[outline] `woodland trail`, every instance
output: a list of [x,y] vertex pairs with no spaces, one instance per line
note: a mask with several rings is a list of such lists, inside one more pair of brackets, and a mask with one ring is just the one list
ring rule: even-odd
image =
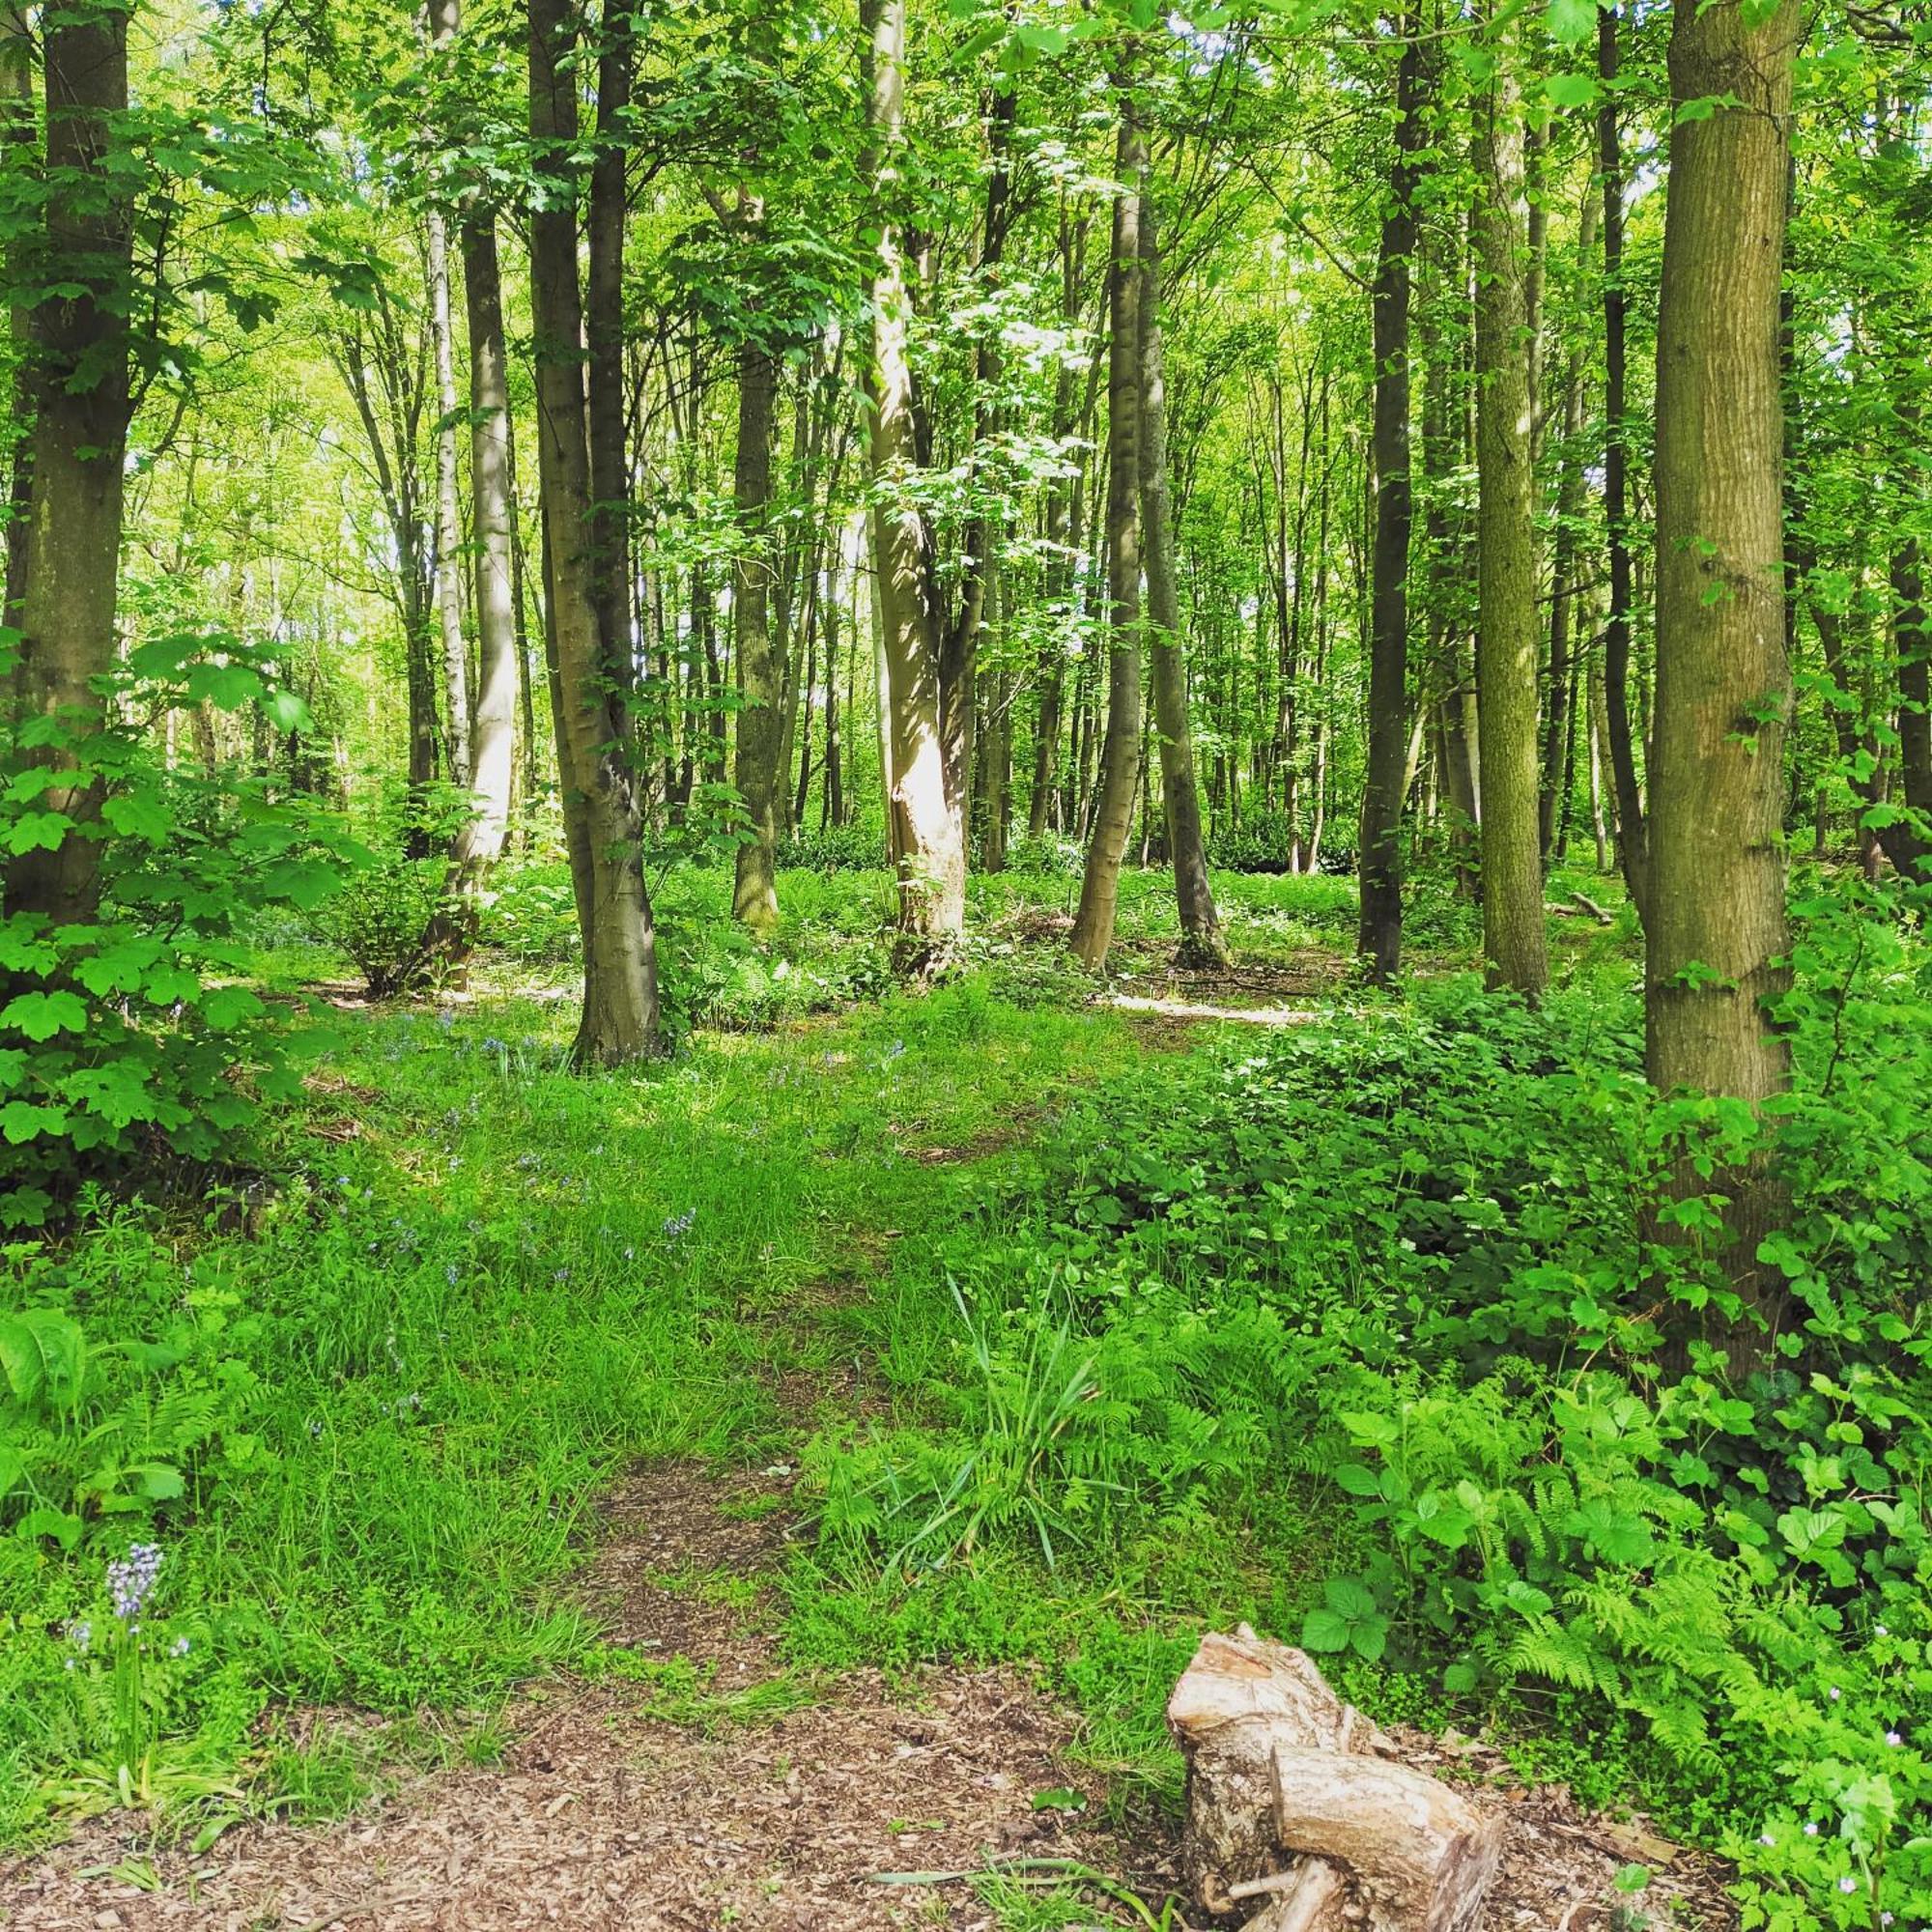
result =
[[[927,1924],[984,1932],[1051,1925],[1184,1928],[1199,1918],[1159,1916],[1179,1884],[1178,1821],[1138,1782],[1108,1803],[1108,1777],[1079,1754],[1080,1721],[1020,1668],[933,1664],[891,1678],[874,1669],[806,1673],[784,1654],[781,1567],[802,1523],[795,1459],[730,1473],[687,1461],[643,1462],[608,1492],[573,1591],[610,1645],[611,1668],[595,1681],[564,1676],[526,1686],[484,1735],[501,1747],[468,1763],[461,1731],[439,1767],[390,1774],[380,1796],[333,1822],[304,1826],[261,1817],[235,1826],[198,1853],[124,1817],[91,1820],[67,1842],[0,1873],[0,1926],[12,1932],[516,1932],[554,1925],[581,1932],[876,1932]],[[1581,1817],[1563,1789],[1523,1790],[1490,1745],[1397,1733],[1418,1765],[1499,1781],[1511,1821],[1504,1869],[1485,1910],[1485,1932],[1609,1932],[1617,1868],[1637,1860],[1660,1867],[1648,1898],[1680,1897],[1691,1924],[1729,1924],[1715,1872],[1635,1827]],[[1273,1010],[1219,1010],[1179,987],[1125,1008],[1143,1049],[1179,1053]],[[855,1376],[804,1378],[781,1393],[797,1445],[820,1423],[864,1415],[874,1396]],[[1068,1861],[1122,1889],[1066,1891],[1067,1917],[1034,1917],[1021,1897],[1029,1860]],[[998,1132],[958,1148],[901,1143],[904,1160],[961,1169],[1008,1152],[1033,1126],[1024,1109]],[[357,1741],[373,1754],[382,1721],[355,1709],[298,1713],[304,1742]],[[871,1293],[890,1272],[890,1242],[873,1230],[850,1229],[865,1279],[838,1284],[838,1294]],[[769,1314],[783,1323],[818,1321],[830,1304],[809,1293]],[[1230,988],[1226,997],[1321,999],[1316,987]]]

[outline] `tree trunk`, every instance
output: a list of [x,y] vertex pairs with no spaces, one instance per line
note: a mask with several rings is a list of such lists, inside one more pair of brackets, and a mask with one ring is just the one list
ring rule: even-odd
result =
[[39,718],[66,717],[58,741],[31,753],[32,761],[79,777],[40,792],[37,809],[71,822],[56,847],[16,855],[7,867],[6,912],[43,917],[52,925],[92,922],[98,906],[100,784],[87,749],[104,722],[95,683],[113,668],[126,442],[131,406],[128,309],[134,185],[117,122],[128,108],[127,11],[96,0],[73,0],[42,17],[46,112],[45,247],[65,279],[40,301],[33,318],[35,416],[14,710],[16,729]]
[[1633,569],[1629,533],[1626,316],[1623,260],[1625,177],[1615,87],[1620,66],[1618,9],[1606,4],[1599,14],[1599,73],[1603,86],[1598,112],[1599,167],[1603,185],[1604,285],[1605,388],[1605,502],[1609,585],[1603,668],[1605,714],[1618,853],[1631,899],[1641,911],[1645,877],[1645,831],[1630,706]]
[[[1567,356],[1563,379],[1559,469],[1551,570],[1548,671],[1544,725],[1539,823],[1540,849],[1547,863],[1557,850],[1559,825],[1566,817],[1573,728],[1573,639],[1577,598],[1576,568],[1584,482],[1581,439],[1583,416],[1583,352],[1577,343]],[[1595,243],[1597,203],[1586,198],[1579,216],[1577,250],[1580,268],[1585,271]]]
[[462,541],[457,455],[457,403],[454,367],[453,325],[446,224],[441,211],[432,206],[427,214],[430,318],[438,412],[436,428],[437,494],[435,543],[435,591],[439,622],[447,722],[446,761],[449,782],[465,789],[470,784],[469,744],[471,725],[468,682],[468,658],[462,619]]
[[900,923],[923,968],[951,950],[963,932],[966,858],[961,800],[946,767],[943,740],[939,623],[929,596],[928,536],[920,508],[903,495],[904,478],[917,463],[912,384],[907,345],[910,311],[895,213],[886,203],[904,148],[903,77],[906,0],[863,0],[869,140],[865,172],[876,204],[876,242],[871,269],[872,350],[869,365],[872,469],[876,494],[871,520],[888,716],[889,814],[896,828]]
[[1515,46],[1498,46],[1496,71],[1475,107],[1474,161],[1477,185],[1472,230],[1477,274],[1476,316],[1477,434],[1479,482],[1477,672],[1482,796],[1481,838],[1485,950],[1490,982],[1536,1000],[1548,980],[1538,828],[1537,668],[1539,659],[1530,448],[1531,397],[1524,350],[1527,311],[1520,246],[1524,186],[1522,110],[1514,70]]
[[479,676],[470,749],[469,779],[476,805],[456,841],[455,862],[464,880],[480,879],[503,852],[509,822],[520,684],[525,683],[518,605],[509,408],[500,277],[494,218],[486,210],[466,216],[460,227],[470,360],[470,476],[475,561],[474,598],[479,644]]
[[591,167],[586,230],[587,276],[583,321],[587,366],[590,569],[604,675],[611,681],[611,719],[620,739],[631,737],[632,722],[626,698],[636,676],[630,612],[630,471],[626,448],[623,294],[629,113],[634,46],[632,12],[624,0],[604,0],[599,35],[596,144]]
[[1141,560],[1137,523],[1140,423],[1140,213],[1145,156],[1133,100],[1122,77],[1117,156],[1120,187],[1114,208],[1109,287],[1110,322],[1106,534],[1110,644],[1107,716],[1097,802],[1070,945],[1076,956],[1091,972],[1102,969],[1113,938],[1120,875],[1140,779],[1142,714],[1139,635]]
[[1180,933],[1179,963],[1192,967],[1226,965],[1230,954],[1220,925],[1208,871],[1193,753],[1185,653],[1181,636],[1173,539],[1170,527],[1163,341],[1160,322],[1161,262],[1154,213],[1150,199],[1140,210],[1139,265],[1140,384],[1139,500],[1151,628],[1149,648],[1169,855],[1174,868]]
[[[1656,1089],[1739,1098],[1755,1110],[1786,1087],[1790,1056],[1764,1010],[1787,982],[1782,814],[1784,745],[1793,691],[1784,639],[1778,295],[1787,207],[1787,156],[1798,4],[1783,0],[1762,23],[1747,26],[1736,0],[1674,13],[1668,63],[1674,102],[1736,98],[1705,118],[1673,121],[1657,361],[1657,670],[1645,903],[1647,1070]],[[1763,1159],[1700,1177],[1688,1154],[1675,1181],[1680,1192],[1727,1195],[1725,1272],[1744,1302],[1776,1328],[1782,1276],[1757,1263],[1757,1247],[1781,1215],[1780,1191]],[[1725,1336],[1731,1366],[1740,1373],[1761,1359],[1766,1338],[1742,1320]]]
[[[22,298],[10,306],[8,321],[12,368],[11,422],[0,438],[0,449],[5,455],[4,547],[0,550],[0,628],[18,628],[25,582],[32,485],[32,435],[35,412],[32,364],[33,311]],[[40,163],[34,85],[33,32],[25,8],[0,4],[0,171],[23,175],[36,169]],[[0,251],[0,264],[16,286],[26,280],[25,237]]]
[[1414,201],[1424,145],[1425,71],[1418,18],[1412,11],[1403,23],[1406,38],[1396,72],[1396,152],[1373,293],[1375,522],[1368,710],[1368,745],[1359,840],[1360,896],[1357,952],[1370,982],[1385,986],[1399,971],[1402,934],[1402,832],[1409,728],[1407,680],[1407,578],[1413,509],[1409,424],[1411,384],[1409,361],[1411,262],[1418,233]]
[[767,523],[771,494],[771,436],[776,369],[774,356],[763,343],[749,337],[738,349],[739,400],[734,489],[741,536],[733,566],[737,681],[741,703],[736,715],[735,783],[746,810],[751,836],[737,846],[733,916],[754,931],[767,931],[777,923],[776,869],[778,766],[782,741],[782,694],[770,633],[769,598],[773,560]]
[[[600,629],[594,558],[598,533],[593,519],[577,243],[577,187],[570,156],[579,135],[572,15],[565,0],[531,0],[529,12],[530,126],[536,167],[548,189],[530,218],[531,293],[543,515],[550,548],[551,616],[555,638],[558,755],[567,810],[579,819],[583,856],[580,914],[585,944],[584,1008],[572,1055],[577,1064],[610,1065],[656,1051],[659,1020],[654,933],[641,865],[639,810],[608,688],[609,647]],[[610,266],[593,249],[592,274],[609,277]],[[610,396],[598,396],[600,412],[619,407]]]

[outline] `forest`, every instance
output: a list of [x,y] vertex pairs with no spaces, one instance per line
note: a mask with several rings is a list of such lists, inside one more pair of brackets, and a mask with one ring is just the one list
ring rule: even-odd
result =
[[1929,1932],[1932,1903],[1932,5],[1922,0],[0,0],[0,1924],[15,1928],[1098,1928],[1277,1932]]

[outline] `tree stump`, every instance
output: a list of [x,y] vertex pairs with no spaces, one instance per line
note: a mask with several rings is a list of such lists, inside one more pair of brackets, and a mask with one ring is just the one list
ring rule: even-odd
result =
[[1499,1856],[1503,1823],[1431,1776],[1397,1763],[1388,1738],[1337,1696],[1304,1652],[1259,1639],[1245,1625],[1233,1635],[1208,1634],[1169,1700],[1168,1722],[1188,1760],[1184,1865],[1197,1903],[1219,1917],[1248,1909],[1247,1932],[1331,1932],[1366,1925],[1374,1932],[1468,1932],[1475,1922]]

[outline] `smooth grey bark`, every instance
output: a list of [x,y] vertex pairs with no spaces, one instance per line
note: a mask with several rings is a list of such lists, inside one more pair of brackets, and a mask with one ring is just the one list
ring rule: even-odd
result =
[[457,453],[457,414],[452,309],[446,222],[440,210],[432,206],[426,216],[431,334],[438,414],[435,433],[437,483],[435,528],[435,586],[447,722],[445,737],[447,772],[452,784],[466,789],[469,782],[470,706],[468,689],[468,656],[463,625],[462,539]]

